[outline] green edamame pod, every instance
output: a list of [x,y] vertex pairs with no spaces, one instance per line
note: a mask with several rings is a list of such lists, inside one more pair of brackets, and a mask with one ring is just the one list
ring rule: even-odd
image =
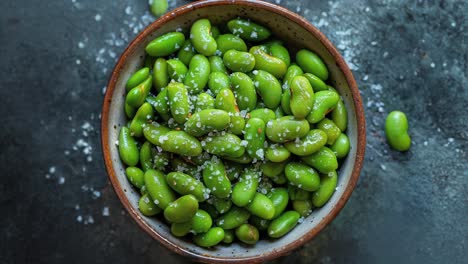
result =
[[189,66],[189,64],[194,55],[196,55],[197,54],[194,47],[189,39],[187,39],[182,46],[177,55],[177,58],[183,63],[187,66]]
[[305,190],[297,187],[296,186],[288,185],[288,189],[289,195],[291,201],[302,200],[306,200],[310,199],[311,193],[311,192]]
[[292,87],[291,86],[291,83],[293,79],[297,76],[301,76],[303,73],[302,69],[298,66],[295,64],[293,64],[288,67],[285,75],[283,81],[283,89]]
[[243,171],[244,166],[243,166],[240,164],[232,162],[225,162],[224,165],[225,163],[227,177],[228,177],[230,181],[233,181],[239,178]]
[[303,164],[295,162],[292,162],[285,166],[285,174],[288,179],[290,184],[296,186],[301,189],[308,191],[314,191],[318,189],[320,184],[320,178],[317,172],[313,169]]
[[128,93],[125,100],[125,103],[132,107],[136,109],[140,107],[145,101],[145,99],[148,95],[151,89],[152,83],[152,78],[150,75],[147,79],[137,86],[131,89]]
[[335,108],[331,113],[331,118],[337,127],[343,132],[346,130],[347,126],[348,119],[347,114],[347,110],[342,100],[339,100]]
[[312,197],[312,202],[315,207],[322,207],[331,197],[335,191],[335,189],[337,185],[337,175],[336,171],[335,171],[330,172],[330,173],[322,175],[321,179],[321,183],[319,189],[315,192],[314,193]]
[[183,84],[175,82],[171,82],[167,87],[167,95],[171,113],[175,121],[180,124],[184,124],[188,118],[190,111],[190,103],[189,98],[188,91]]
[[227,25],[230,32],[235,35],[239,36],[243,39],[250,41],[261,41],[267,39],[271,34],[270,30],[260,25],[248,20],[237,18],[229,21]]
[[163,58],[157,58],[155,62],[153,68],[153,84],[155,88],[158,92],[164,87],[166,87],[169,82],[169,77],[167,61]]
[[305,120],[299,120],[292,116],[284,116],[284,117],[277,119],[269,121],[266,125],[266,136],[272,141],[278,143],[283,143],[297,138],[301,138],[305,136],[308,132],[310,128],[309,123]]
[[227,212],[231,209],[232,205],[232,201],[228,198],[226,199],[216,198],[218,197],[213,197],[207,202],[210,202],[215,208],[218,213],[223,214]]
[[284,171],[284,169],[288,161],[286,160],[282,162],[266,162],[263,164],[261,166],[262,171],[263,175],[264,175],[270,178],[277,176],[283,173]]
[[299,213],[302,217],[306,217],[312,213],[312,201],[310,200],[295,200],[291,202],[294,210]]
[[204,55],[196,54],[191,60],[189,65],[189,69],[185,78],[184,83],[188,88],[188,91],[192,94],[197,94],[201,92],[204,88],[208,82],[210,74],[210,64],[208,59]]
[[144,173],[140,168],[136,167],[127,167],[126,170],[126,174],[127,178],[132,185],[139,189],[144,185]]
[[289,200],[289,196],[288,191],[286,188],[274,188],[274,189],[270,191],[267,195],[267,197],[271,200],[273,205],[275,209],[275,214],[274,214],[272,219],[274,219],[280,215],[286,208],[288,204]]
[[151,8],[151,12],[157,17],[162,15],[167,12],[168,6],[168,0],[151,0],[150,3]]
[[212,219],[214,219],[218,218],[219,214],[219,213],[214,206],[208,203],[200,203],[199,206],[199,208],[205,211],[210,215]]
[[147,170],[144,175],[145,185],[148,193],[154,203],[159,207],[164,210],[171,203],[175,200],[175,195],[171,188],[167,184],[165,180],[164,174],[160,171],[156,170]]
[[222,89],[216,97],[215,102],[215,107],[222,110],[226,111],[231,114],[231,121],[230,128],[231,132],[237,135],[241,135],[243,131],[245,126],[245,122],[244,117],[240,116],[239,109],[237,104],[236,99],[233,93],[230,89]]
[[411,144],[411,139],[408,133],[408,123],[406,115],[400,111],[393,111],[387,115],[385,126],[385,131],[388,142],[393,149],[400,151],[406,151],[410,148]]
[[222,158],[239,164],[250,164],[253,160],[246,152],[241,156],[236,158],[226,156]]
[[319,129],[313,129],[309,131],[305,137],[298,139],[294,141],[286,142],[283,146],[292,153],[299,156],[307,156],[312,154],[320,150],[327,142],[327,134],[323,131]]
[[311,85],[314,91],[315,92],[328,90],[328,88],[326,84],[318,77],[310,73],[304,73],[303,76],[307,78]]
[[198,140],[194,137],[183,131],[174,131],[176,130],[168,132],[164,135],[159,138],[159,144],[161,148],[165,151],[178,154],[184,156],[199,156],[202,152],[202,146]]
[[265,123],[262,119],[256,118],[252,118],[247,121],[245,128],[245,134],[244,138],[247,142],[246,150],[249,156],[258,160],[264,160],[264,154],[265,132]]
[[147,53],[151,56],[156,57],[164,57],[169,55],[175,52],[181,48],[185,40],[184,34],[180,32],[170,32],[158,37],[152,41],[147,45],[145,49]]
[[192,226],[192,230],[195,234],[204,233],[208,232],[208,231],[212,226],[213,221],[211,217],[206,211],[199,209],[196,213],[191,220]]
[[290,105],[291,93],[289,86],[288,88],[284,89],[284,90],[281,96],[281,107],[285,114],[286,113],[287,115],[291,115],[292,113]]
[[290,91],[291,95],[290,100],[290,108],[292,113],[296,118],[300,119],[304,119],[311,111],[314,104],[315,99],[313,90],[308,80],[304,77],[300,76],[295,76],[291,82]]
[[130,130],[126,127],[122,127],[120,131],[119,138],[119,151],[120,157],[125,164],[129,166],[135,166],[138,164],[139,158],[139,153],[137,145],[134,139],[131,135],[131,134]]
[[307,120],[312,124],[320,122],[325,116],[328,113],[334,109],[337,104],[339,100],[339,96],[336,92],[332,91],[320,91],[316,93],[315,94],[315,102],[313,106],[312,110],[308,116],[307,115]]
[[266,150],[265,155],[266,159],[272,162],[282,162],[286,160],[290,157],[291,153],[288,149],[283,146],[283,145],[274,144],[269,146]]
[[334,143],[341,133],[341,131],[335,123],[331,120],[327,118],[324,118],[323,120],[318,123],[317,128],[323,131],[327,134],[327,144],[331,145]]
[[210,95],[206,93],[200,93],[197,98],[197,100],[195,106],[195,112],[197,112],[208,109],[214,109],[214,98]]
[[260,176],[258,172],[251,169],[246,169],[241,176],[239,181],[234,187],[232,193],[232,202],[239,207],[243,207],[248,205],[252,200],[256,194],[256,190],[258,186]]
[[211,72],[222,72],[226,74],[227,74],[227,71],[224,64],[223,60],[224,59],[219,56],[211,56],[210,58],[209,56],[210,66]]
[[207,19],[200,19],[195,22],[192,25],[190,33],[190,37],[193,45],[197,51],[201,54],[205,56],[210,56],[214,55],[217,49],[217,45],[216,41],[211,34],[211,22]]
[[257,228],[256,227],[249,224],[244,224],[235,229],[235,233],[237,238],[241,241],[247,244],[252,245],[256,244],[259,239],[259,232]]
[[[153,160],[154,168],[160,170],[165,170],[165,169],[169,164],[169,153],[165,152],[160,152],[157,150],[155,151],[153,151]],[[154,147],[153,150],[155,150]]]
[[281,174],[280,174],[276,176],[270,178],[274,183],[278,185],[282,185],[286,183],[287,183],[287,179],[284,174],[285,173]]
[[253,55],[247,52],[238,51],[234,50],[229,50],[224,53],[223,58],[224,65],[229,69],[234,72],[245,72],[243,73],[249,72],[254,69],[255,63],[255,59]]
[[268,226],[269,226],[271,221],[258,217],[254,215],[255,216],[251,216],[249,220],[249,223],[256,227],[257,229],[262,231],[267,230]]
[[259,108],[250,112],[250,118],[257,118],[262,119],[265,123],[266,125],[270,120],[274,120],[276,119],[276,115],[274,111],[273,113],[273,110],[266,108]]
[[188,222],[178,223],[172,223],[171,226],[171,234],[172,234],[177,237],[181,237],[185,236],[190,233],[190,232],[192,229],[192,221],[186,221]]
[[253,78],[254,84],[256,88],[266,107],[271,108],[269,109],[274,109],[279,106],[281,99],[282,90],[281,86],[279,82],[273,75],[268,72],[262,70],[258,70],[253,72]]
[[214,95],[217,95],[221,90],[226,89],[230,89],[230,80],[228,76],[223,72],[212,72],[209,76],[208,86],[211,91],[212,91]]
[[286,65],[288,67],[290,64],[290,56],[288,50],[282,45],[278,43],[274,43],[269,46],[269,49],[271,56],[281,59]]
[[237,99],[238,106],[240,110],[244,110],[249,111],[255,109],[257,102],[257,94],[252,80],[249,76],[244,73],[240,72],[235,72],[230,75],[230,79],[234,94]]
[[237,158],[241,157],[245,153],[245,148],[241,144],[241,139],[234,134],[226,133],[222,133],[215,135],[206,137],[202,142],[203,149],[209,153],[212,154],[224,157],[228,157]]
[[230,244],[234,241],[234,231],[232,230],[224,230],[225,234],[224,235],[224,239],[222,241],[223,243]]
[[321,172],[322,173],[328,173],[334,171],[338,168],[338,163],[337,158],[334,153],[333,151],[326,147],[322,147],[319,151],[309,156],[302,157],[302,159],[305,163]]
[[180,172],[172,172],[166,175],[166,181],[169,186],[176,192],[182,195],[186,195],[190,194],[194,196],[199,202],[201,202],[207,199],[207,195],[205,195],[206,191],[205,190],[205,186],[199,181],[187,174]]
[[266,52],[265,47],[261,46],[254,46],[248,51],[253,55],[255,59],[255,65],[254,69],[261,70],[268,72],[277,78],[282,78],[286,72],[287,68],[286,63],[280,59],[272,56]]
[[303,72],[311,73],[318,77],[322,80],[324,81],[328,79],[328,75],[329,75],[327,67],[319,56],[310,50],[302,49],[296,54],[296,58],[297,64],[305,71]]
[[133,88],[140,84],[144,81],[149,77],[150,71],[148,67],[144,67],[133,74],[128,80],[126,84],[126,91],[128,92]]
[[220,131],[224,129],[229,126],[230,122],[230,118],[229,113],[223,110],[213,109],[205,109],[207,110],[202,110],[192,115],[185,124],[185,131],[191,135],[197,137],[201,136],[213,131]]
[[215,26],[211,26],[211,35],[215,40],[220,36],[220,32],[219,28]]
[[230,50],[234,50],[246,52],[247,50],[247,46],[244,41],[239,37],[232,34],[223,34],[225,35],[220,35],[216,40],[218,49],[221,53],[221,57],[226,51]]
[[170,203],[164,210],[164,216],[169,222],[174,223],[183,223],[191,220],[196,213],[199,205],[197,199],[192,195],[185,195]]
[[176,81],[176,82],[183,83],[186,77],[188,70],[187,66],[182,62],[178,59],[170,59],[166,61],[167,65],[167,69],[169,78]]
[[218,227],[212,227],[205,233],[199,234],[193,237],[193,240],[196,245],[203,247],[212,247],[220,243],[224,238],[224,231],[222,228]]
[[148,103],[143,103],[138,110],[130,124],[130,128],[129,126],[131,132],[135,137],[139,137],[143,136],[143,125],[149,122],[154,117],[153,110],[152,106]]
[[145,194],[141,196],[138,203],[138,207],[141,213],[146,216],[153,216],[161,212],[162,210],[152,201],[150,196],[147,194]]
[[216,224],[218,226],[226,230],[234,229],[246,222],[250,218],[250,214],[246,209],[237,207],[238,206],[232,206],[230,210],[226,213],[222,215],[217,219]]
[[136,109],[128,104],[126,103],[125,102],[124,110],[126,114],[126,115],[128,118],[132,118],[134,117],[136,113]]
[[154,122],[150,124],[145,124],[143,127],[143,134],[146,140],[147,140],[153,144],[159,146],[163,143],[160,142],[160,137],[166,135],[170,130],[170,129],[164,126],[159,124],[159,123]]
[[[140,151],[140,162],[141,168],[145,171],[153,168],[153,158],[152,147],[150,142],[147,141],[141,146]],[[143,176],[143,171],[142,174]]]
[[210,161],[208,161],[204,164],[203,175],[203,181],[207,187],[215,197],[220,198],[227,198],[231,191],[231,183],[227,177],[226,172],[224,165],[221,160],[214,156]]
[[300,217],[299,213],[295,211],[287,211],[282,214],[274,220],[271,223],[268,229],[268,235],[273,238],[278,238],[283,236],[293,229],[297,224]]
[[267,220],[271,220],[274,217],[275,213],[275,208],[273,203],[268,197],[263,194],[259,193],[255,193],[251,203],[250,203],[245,207],[251,214]]
[[[170,112],[169,101],[167,95],[167,88],[162,88],[158,95],[155,98],[154,103],[152,103],[153,107],[164,120],[168,120],[170,116]],[[150,97],[147,97],[147,101],[148,99]]]

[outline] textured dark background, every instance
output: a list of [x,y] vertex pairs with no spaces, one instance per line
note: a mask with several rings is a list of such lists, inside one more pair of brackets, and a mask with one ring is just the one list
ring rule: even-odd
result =
[[[276,263],[466,263],[468,228],[468,88],[467,67],[468,5],[466,1],[423,0],[419,1],[367,1],[363,0],[319,1],[275,0],[280,4],[304,16],[326,34],[339,49],[353,70],[364,100],[367,121],[368,143],[365,164],[359,183],[347,205],[336,219],[312,241],[289,256],[279,259]],[[117,0],[109,1],[79,0],[17,1],[0,1],[0,108],[1,112],[0,153],[1,178],[0,191],[0,263],[159,263],[181,263],[184,259],[168,251],[142,231],[124,211],[108,182],[101,156],[99,137],[99,119],[104,87],[114,63],[124,48],[140,30],[154,19],[147,12],[147,0]],[[386,113],[399,108],[408,114],[413,142],[411,150],[403,154],[390,150],[384,141],[383,124]],[[188,1],[171,1],[170,8],[181,5]]]

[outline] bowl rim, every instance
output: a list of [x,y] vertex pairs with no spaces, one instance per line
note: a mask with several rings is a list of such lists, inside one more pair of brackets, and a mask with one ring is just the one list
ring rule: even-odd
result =
[[[303,17],[285,8],[268,2],[255,0],[202,0],[179,7],[167,13],[152,23],[136,36],[123,52],[116,64],[109,79],[102,108],[101,129],[101,143],[107,174],[113,188],[119,199],[131,216],[142,229],[167,248],[179,254],[200,262],[211,263],[256,263],[274,259],[286,255],[309,241],[314,237],[338,215],[350,197],[357,183],[363,163],[366,143],[365,120],[361,97],[356,82],[350,69],[335,47],[326,36]],[[128,58],[134,51],[137,45],[146,39],[153,31],[179,16],[198,8],[219,5],[238,5],[248,7],[254,7],[277,13],[296,23],[316,37],[333,57],[338,67],[343,73],[352,95],[357,122],[357,146],[355,162],[348,184],[342,196],[328,214],[312,229],[303,235],[300,239],[290,243],[278,250],[268,253],[245,258],[227,258],[197,254],[173,243],[161,235],[142,219],[136,210],[130,203],[118,181],[110,154],[109,133],[109,111],[118,77]]]

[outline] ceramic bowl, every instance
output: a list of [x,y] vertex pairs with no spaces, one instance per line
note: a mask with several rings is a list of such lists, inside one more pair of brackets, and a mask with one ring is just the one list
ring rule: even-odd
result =
[[[194,260],[208,263],[221,262],[230,263],[239,262],[246,263],[263,262],[289,253],[311,239],[336,217],[347,201],[356,185],[363,162],[365,147],[365,119],[359,91],[352,73],[342,57],[333,45],[321,32],[302,17],[284,8],[262,1],[233,0],[215,1],[205,0],[183,6],[166,14],[150,25],[135,38],[123,53],[116,65],[108,84],[102,111],[102,126],[101,130],[103,154],[108,175],[117,195],[130,215],[142,229],[169,249]],[[331,83],[340,93],[348,111],[349,122],[347,131],[351,144],[351,151],[340,168],[337,188],[331,199],[325,206],[316,210],[289,233],[280,239],[261,240],[254,246],[247,246],[236,243],[229,245],[220,245],[210,249],[198,247],[188,240],[177,238],[170,234],[170,227],[157,218],[144,217],[139,211],[137,206],[140,195],[127,181],[124,171],[124,166],[119,157],[118,148],[115,143],[118,139],[120,127],[127,123],[124,108],[125,84],[130,75],[143,65],[145,54],[145,47],[151,40],[164,33],[180,29],[187,33],[192,23],[199,18],[209,18],[213,24],[223,24],[236,17],[248,18],[268,27],[279,39],[283,40],[294,56],[296,48],[305,48],[315,51],[324,61],[329,69]]]

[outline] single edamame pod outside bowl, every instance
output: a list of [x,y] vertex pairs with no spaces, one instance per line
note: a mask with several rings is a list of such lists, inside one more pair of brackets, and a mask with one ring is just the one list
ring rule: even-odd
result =
[[[328,224],[333,220],[345,205],[357,183],[364,158],[365,146],[365,122],[363,108],[357,85],[350,69],[336,48],[321,32],[302,17],[286,9],[264,1],[236,0],[222,0],[218,1],[202,0],[177,8],[162,16],[142,31],[127,47],[116,64],[109,81],[103,105],[101,125],[101,136],[104,159],[110,181],[118,197],[130,215],[142,229],[167,248],[194,261],[208,263],[258,263],[268,261],[290,253],[314,237]],[[210,237],[198,234],[196,240],[199,244],[211,246],[208,248],[201,247],[193,243],[192,239],[177,237],[171,234],[171,227],[165,223],[162,213],[155,217],[148,217],[142,214],[138,208],[140,193],[127,179],[125,171],[126,165],[121,161],[117,143],[120,129],[126,125],[128,120],[124,111],[126,82],[131,75],[143,67],[144,63],[146,46],[155,39],[180,27],[188,40],[192,23],[201,18],[208,18],[212,25],[222,29],[230,21],[238,18],[249,20],[270,30],[272,38],[281,40],[283,46],[287,48],[292,60],[300,49],[309,50],[319,56],[328,69],[328,76],[326,83],[336,88],[347,110],[348,120],[346,131],[350,145],[350,152],[341,162],[337,180],[337,188],[326,204],[314,210],[311,214],[284,235],[277,220],[270,231],[280,238],[261,239],[254,245],[248,247],[237,242],[230,244],[217,244],[224,240],[222,228],[210,227]],[[174,37],[174,43],[163,50],[153,50],[157,55],[164,54],[167,50],[177,52],[179,41],[181,47],[184,42],[182,38]],[[211,52],[206,51],[205,55],[210,60]],[[318,92],[312,83],[314,93]],[[157,91],[154,86],[151,92]],[[155,116],[161,117],[156,111]],[[284,211],[282,216],[290,211]]]

